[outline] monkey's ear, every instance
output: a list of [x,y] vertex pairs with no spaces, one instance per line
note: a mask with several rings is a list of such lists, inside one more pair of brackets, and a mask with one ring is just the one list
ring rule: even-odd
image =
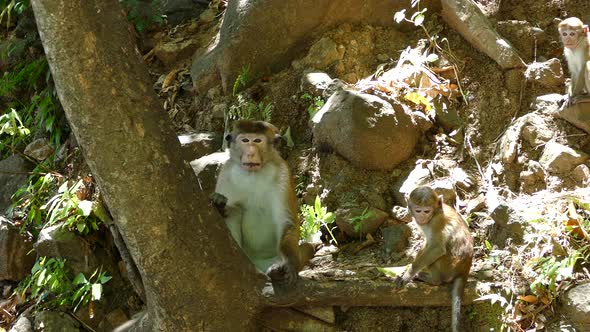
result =
[[225,140],[227,141],[227,146],[230,147],[231,147],[231,144],[233,140],[233,137],[231,133],[225,136]]
[[588,30],[588,25],[583,25],[583,31],[586,35],[588,33],[589,29]]
[[438,206],[441,207],[442,207],[444,202],[443,197],[443,195],[438,195]]
[[279,146],[280,145],[282,141],[282,137],[281,135],[277,133],[274,137],[272,141],[272,143],[275,148]]

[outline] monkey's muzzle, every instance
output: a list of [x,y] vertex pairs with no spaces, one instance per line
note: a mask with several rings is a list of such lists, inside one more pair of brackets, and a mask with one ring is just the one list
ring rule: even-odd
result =
[[261,169],[261,164],[259,163],[242,163],[242,167],[246,170],[250,172],[255,172]]

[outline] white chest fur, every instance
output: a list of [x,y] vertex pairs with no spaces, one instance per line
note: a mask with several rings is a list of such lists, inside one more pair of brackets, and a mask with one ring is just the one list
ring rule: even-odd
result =
[[239,219],[242,243],[242,248],[258,268],[263,271],[273,263],[280,259],[279,242],[286,225],[291,221],[287,205],[287,197],[288,169],[282,165],[268,164],[258,172],[247,172],[237,165],[228,169],[224,170],[224,184],[217,187],[216,191],[226,197],[228,207],[236,206],[240,212]]

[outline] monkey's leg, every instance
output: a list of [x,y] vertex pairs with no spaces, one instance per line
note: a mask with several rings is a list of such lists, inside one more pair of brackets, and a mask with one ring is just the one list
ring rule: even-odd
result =
[[275,263],[267,269],[266,273],[271,279],[273,285],[284,286],[290,286],[294,284],[298,277],[298,273],[302,266],[300,250],[298,243],[299,239],[299,233],[297,228],[293,225],[289,225],[285,230],[279,244],[279,250],[283,257],[281,261]]

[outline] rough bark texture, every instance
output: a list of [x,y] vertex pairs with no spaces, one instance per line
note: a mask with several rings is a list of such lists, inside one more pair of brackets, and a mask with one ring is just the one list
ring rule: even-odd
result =
[[258,290],[263,288],[263,279],[237,248],[223,224],[208,206],[207,198],[198,188],[196,178],[188,163],[181,158],[180,144],[154,91],[117,0],[33,0],[33,6],[38,26],[59,96],[73,131],[78,141],[142,277],[147,299],[149,325],[153,330],[170,331],[237,331],[245,329],[257,307]]
[[[232,86],[241,68],[248,67],[253,75],[263,75],[281,70],[305,49],[314,38],[313,34],[341,23],[385,25],[393,25],[393,13],[409,6],[409,2],[390,0],[318,0],[314,1],[302,0],[229,0],[221,28],[215,45],[206,53],[193,62],[191,73],[196,90],[203,92],[220,83],[226,93],[231,92]],[[436,11],[440,5],[440,0],[422,0],[421,5],[429,8],[429,12]]]
[[497,32],[485,15],[473,0],[442,0],[442,16],[449,26],[454,29],[478,50],[484,53],[497,62],[502,69],[521,68],[527,67],[519,55],[515,48]]
[[[263,293],[266,299],[266,304],[273,307],[298,306],[379,306],[402,307],[426,307],[451,306],[450,286],[431,286],[422,282],[414,282],[400,289],[396,288],[394,283],[390,281],[315,281],[305,280],[298,283],[296,287],[287,291],[275,290],[269,285],[265,287]],[[466,284],[462,305],[470,305],[478,296],[476,290],[476,282],[471,281]]]

